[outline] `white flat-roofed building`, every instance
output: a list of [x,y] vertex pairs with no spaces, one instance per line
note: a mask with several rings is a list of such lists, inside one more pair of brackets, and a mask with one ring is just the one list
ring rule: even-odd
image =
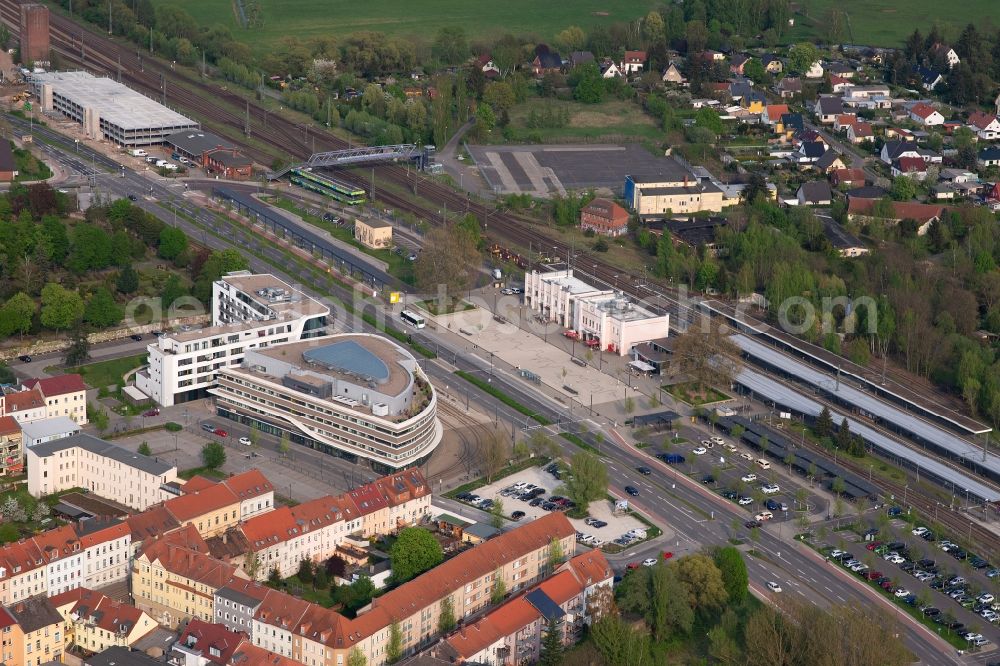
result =
[[28,469],[28,491],[35,498],[73,488],[83,488],[99,496],[113,499],[131,508],[143,511],[151,505],[175,496],[162,487],[178,478],[176,466],[125,449],[85,433],[70,436],[40,444],[25,450]]
[[208,388],[214,386],[219,368],[241,365],[245,351],[324,335],[329,308],[274,276],[241,271],[225,275],[213,284],[212,325],[201,329],[166,333],[148,346],[149,366],[136,373],[136,387],[161,405],[168,406],[206,397]]
[[198,128],[198,123],[184,116],[124,85],[106,77],[96,77],[83,71],[37,73],[27,76],[33,91],[39,99],[43,111],[57,111],[82,124],[87,136],[94,139],[107,139],[121,146],[142,146],[163,144],[167,136],[182,130]]
[[47,442],[69,436],[80,432],[81,428],[77,423],[70,418],[65,416],[57,417],[26,423],[21,426],[23,437],[22,441],[25,447],[30,447]]
[[436,393],[414,357],[399,345],[378,335],[344,334],[317,340],[295,342],[245,351],[242,366],[219,367],[217,385],[208,391],[216,397],[217,414],[276,435],[287,432],[292,442],[353,461],[365,458],[377,471],[387,472],[422,463],[441,441],[442,429],[436,415]]
[[525,303],[548,321],[553,321],[573,331],[584,342],[590,341],[601,349],[624,356],[635,346],[647,341],[667,337],[669,328],[669,315],[656,313],[631,301],[622,293],[611,290],[602,290],[574,276],[572,269],[556,269],[542,272],[535,270],[525,275]]

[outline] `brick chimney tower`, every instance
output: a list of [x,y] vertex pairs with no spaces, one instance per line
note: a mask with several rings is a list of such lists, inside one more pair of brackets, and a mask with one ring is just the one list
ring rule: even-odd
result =
[[46,6],[34,3],[20,5],[20,54],[21,62],[26,66],[31,63],[48,63],[50,56],[49,11]]

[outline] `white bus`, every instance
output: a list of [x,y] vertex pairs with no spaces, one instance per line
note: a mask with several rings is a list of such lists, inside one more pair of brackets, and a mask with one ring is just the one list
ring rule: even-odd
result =
[[425,322],[424,318],[417,314],[408,310],[403,310],[400,316],[403,321],[412,326],[419,329],[425,327]]

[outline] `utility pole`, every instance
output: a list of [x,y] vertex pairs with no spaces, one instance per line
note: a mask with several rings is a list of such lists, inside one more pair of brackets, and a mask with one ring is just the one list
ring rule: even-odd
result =
[[153,28],[154,27],[150,26],[150,40],[149,44],[150,44],[149,48],[151,55],[154,51],[153,44]]
[[203,78],[206,76],[206,52],[204,48],[202,50],[202,63],[201,74]]
[[119,84],[121,82],[122,74],[121,57],[119,53],[118,60],[118,80]]
[[113,36],[113,23],[112,0],[109,0],[108,5],[109,9],[108,24],[108,34]]
[[166,106],[167,104],[167,88],[166,83],[165,74],[161,74],[161,79],[163,98],[163,105]]
[[251,131],[250,128],[250,119],[249,106],[249,102],[247,99],[246,104],[246,109],[245,130],[245,134],[249,139]]

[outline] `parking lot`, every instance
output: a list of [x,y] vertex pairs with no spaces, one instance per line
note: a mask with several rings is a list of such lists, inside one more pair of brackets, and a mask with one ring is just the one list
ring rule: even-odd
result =
[[[495,500],[499,498],[503,503],[504,514],[509,517],[515,512],[523,512],[523,517],[518,518],[522,522],[532,520],[547,513],[546,502],[552,498],[556,488],[561,482],[550,473],[539,467],[531,467],[476,490],[473,494],[484,500]],[[634,530],[644,532],[645,526],[642,522],[632,516],[614,512],[614,504],[609,501],[600,501],[589,504],[589,518],[600,522],[588,525],[586,519],[569,519],[579,534],[592,536],[597,541],[587,540],[583,542],[587,545],[599,546],[613,541]],[[518,486],[519,494],[528,493],[535,494],[535,498],[521,499],[510,491],[514,486]],[[550,510],[561,510],[550,506]]]
[[[970,648],[986,651],[996,650],[996,641],[1000,639],[1000,604],[997,600],[1000,569],[949,540],[942,539],[922,525],[914,526],[898,517],[879,527],[872,527],[863,535],[846,531],[834,533],[836,546],[826,545],[820,548],[832,561],[882,589],[898,603],[918,609],[920,615],[931,621],[941,634],[963,637]],[[895,511],[891,506],[888,510],[892,515]],[[865,525],[871,524],[871,515]]]
[[819,515],[827,508],[827,502],[799,478],[787,476],[787,469],[778,469],[778,463],[768,463],[766,469],[757,462],[760,455],[742,445],[734,444],[732,438],[693,432],[687,432],[704,439],[692,439],[666,436],[662,441],[662,445],[649,447],[647,451],[672,468],[674,473],[687,475],[746,509],[748,526],[757,519],[762,524],[769,522],[783,522],[793,520],[804,514]]

